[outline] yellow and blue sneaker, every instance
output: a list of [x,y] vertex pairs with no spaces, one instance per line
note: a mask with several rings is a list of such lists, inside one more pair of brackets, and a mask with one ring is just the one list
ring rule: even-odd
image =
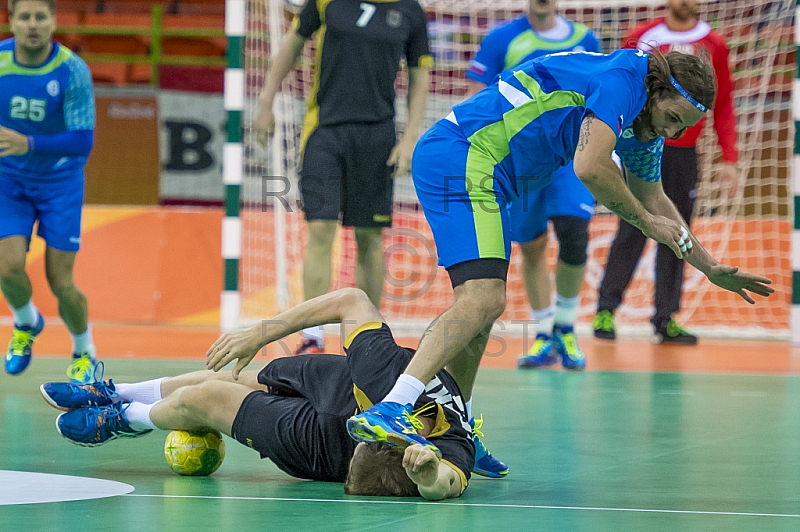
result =
[[368,409],[349,418],[347,422],[347,429],[350,436],[357,442],[371,443],[384,442],[397,448],[401,451],[413,444],[419,444],[429,448],[441,458],[441,451],[433,444],[416,432],[423,427],[422,422],[413,415],[411,404],[402,405],[392,402],[380,402]]
[[502,478],[509,474],[509,467],[499,460],[494,457],[486,448],[481,440],[484,436],[481,430],[483,423],[483,416],[477,419],[474,418],[470,419],[470,426],[472,427],[473,439],[476,449],[475,460],[472,472],[479,475],[492,478]]
[[524,354],[519,357],[517,363],[519,368],[533,368],[549,366],[558,363],[558,357],[553,351],[553,340],[551,336],[544,333],[538,333],[531,348]]
[[61,382],[51,382],[40,385],[40,391],[44,399],[54,408],[68,412],[82,408],[108,406],[120,400],[112,380],[87,384],[77,384]]
[[36,324],[33,327],[27,326],[14,325],[12,336],[5,358],[5,370],[7,374],[16,375],[22,373],[29,365],[32,355],[32,347],[38,334],[43,330],[45,323],[41,314],[39,312]]
[[555,326],[553,340],[556,352],[560,355],[562,364],[565,369],[578,371],[586,369],[586,360],[584,355],[578,344],[573,326]]
[[139,431],[131,428],[125,414],[130,403],[117,403],[108,406],[92,408],[84,408],[60,414],[57,418],[56,423],[57,430],[64,438],[77,445],[89,447],[94,447],[119,438],[129,438],[141,436],[153,431],[149,429]]
[[94,348],[90,348],[80,353],[73,353],[70,365],[67,369],[66,374],[74,384],[89,384],[98,380],[94,378],[100,364],[96,361],[94,353]]

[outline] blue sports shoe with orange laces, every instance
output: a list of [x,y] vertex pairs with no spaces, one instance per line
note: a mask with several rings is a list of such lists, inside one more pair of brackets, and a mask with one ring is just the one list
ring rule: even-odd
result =
[[486,448],[481,439],[484,435],[481,430],[483,423],[483,416],[477,419],[473,418],[469,420],[472,428],[473,438],[476,450],[474,466],[472,472],[479,475],[492,478],[502,478],[509,474],[509,470],[508,466],[493,456]]
[[556,326],[554,330],[554,342],[555,350],[561,358],[562,365],[565,369],[579,371],[584,370],[586,366],[586,360],[584,355],[577,342],[577,339],[572,326]]
[[419,444],[429,448],[441,459],[441,450],[416,432],[423,427],[421,421],[412,414],[412,404],[402,405],[392,402],[380,402],[368,409],[349,418],[347,422],[347,429],[349,434],[355,441],[367,443],[383,442],[396,447],[401,451],[413,444]]
[[131,428],[125,414],[130,403],[117,403],[108,406],[92,408],[84,408],[60,414],[57,418],[56,423],[57,429],[62,436],[74,444],[89,447],[94,447],[119,438],[129,438],[141,436],[153,431],[149,429],[139,431]]
[[36,324],[33,327],[27,326],[14,325],[12,336],[5,358],[5,370],[8,374],[15,375],[22,373],[29,365],[32,355],[32,346],[37,336],[43,330],[45,323],[41,314],[39,312]]
[[558,357],[553,348],[553,340],[551,336],[544,333],[538,333],[531,348],[524,354],[518,358],[517,363],[519,368],[534,368],[555,365],[558,361]]
[[65,411],[72,411],[82,408],[107,406],[119,401],[119,398],[112,380],[100,381],[89,384],[80,385],[71,383],[59,382],[44,383],[40,387],[40,391],[45,400],[54,408]]

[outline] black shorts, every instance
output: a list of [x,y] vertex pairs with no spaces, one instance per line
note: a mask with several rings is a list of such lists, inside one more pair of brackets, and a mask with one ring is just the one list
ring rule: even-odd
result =
[[376,124],[347,124],[332,126],[319,126],[311,134],[305,147],[301,171],[300,188],[305,216],[308,221],[321,220],[337,221],[341,218],[342,225],[357,227],[391,227],[393,188],[393,167],[386,164],[396,141],[395,126],[392,119]]
[[405,370],[414,355],[414,350],[397,345],[389,328],[386,324],[374,322],[353,337],[351,344],[345,346],[350,373],[356,392],[356,399],[361,410],[365,409],[382,400],[391,390],[399,377]]
[[245,398],[235,418],[232,428],[232,436],[241,443],[259,452],[262,458],[268,458],[287,474],[299,478],[325,481],[344,482],[356,443],[347,435],[346,420],[356,410],[349,373],[344,357],[332,355],[314,355],[275,359],[259,373],[259,382],[268,386],[270,392],[254,391]]

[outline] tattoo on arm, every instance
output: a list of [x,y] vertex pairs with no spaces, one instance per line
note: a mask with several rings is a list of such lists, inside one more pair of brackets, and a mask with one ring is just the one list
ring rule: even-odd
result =
[[585,147],[588,142],[590,126],[595,116],[592,112],[587,112],[585,117],[581,125],[579,133],[579,137],[577,149],[579,151],[584,151]]
[[640,225],[641,221],[638,215],[626,209],[626,208],[622,203],[618,202],[609,202],[607,206],[614,212],[624,220],[634,226],[641,229]]

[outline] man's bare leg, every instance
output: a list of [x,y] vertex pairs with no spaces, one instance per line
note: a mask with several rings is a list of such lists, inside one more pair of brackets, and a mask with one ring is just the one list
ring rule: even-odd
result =
[[208,379],[203,382],[178,388],[153,406],[149,413],[149,418],[157,428],[165,430],[192,430],[202,428],[212,428],[230,436],[233,423],[244,399],[255,390],[247,386],[222,379]]
[[[455,288],[455,302],[431,326],[430,330],[422,339],[415,355],[405,370],[405,374],[413,376],[421,382],[426,383],[440,370],[455,359],[472,340],[476,338],[482,329],[499,318],[505,308],[506,300],[506,282],[499,279],[478,279],[465,282]],[[479,364],[482,350],[476,354],[475,364]]]
[[242,371],[239,376],[238,380],[234,380],[230,372],[216,372],[208,370],[200,370],[198,371],[167,378],[161,382],[161,394],[164,399],[180,388],[194,385],[213,380],[234,383],[242,385],[252,390],[262,390],[266,391],[266,386],[259,383],[257,379],[260,370],[254,370]]

